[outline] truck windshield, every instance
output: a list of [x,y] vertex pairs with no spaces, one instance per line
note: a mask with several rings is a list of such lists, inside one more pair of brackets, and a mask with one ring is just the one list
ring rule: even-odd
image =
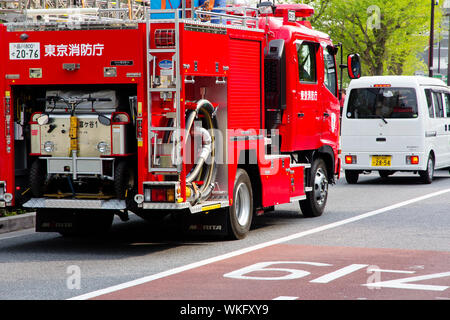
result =
[[347,111],[347,118],[358,119],[364,119],[379,118],[383,119],[396,118],[417,118],[418,114],[417,99],[415,89],[409,88],[389,88],[369,88],[355,89],[351,90]]

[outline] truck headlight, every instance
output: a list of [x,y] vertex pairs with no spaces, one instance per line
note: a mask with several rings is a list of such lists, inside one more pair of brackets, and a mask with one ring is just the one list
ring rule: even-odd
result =
[[100,142],[97,146],[97,148],[99,152],[104,153],[108,151],[108,147],[109,147],[108,143],[104,142]]
[[50,153],[54,151],[54,143],[51,141],[46,141],[44,144],[44,148],[45,152]]

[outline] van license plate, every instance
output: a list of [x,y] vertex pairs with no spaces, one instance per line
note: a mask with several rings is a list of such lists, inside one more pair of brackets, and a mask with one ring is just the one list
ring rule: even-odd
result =
[[391,165],[391,156],[372,156],[372,166],[377,167],[390,167]]

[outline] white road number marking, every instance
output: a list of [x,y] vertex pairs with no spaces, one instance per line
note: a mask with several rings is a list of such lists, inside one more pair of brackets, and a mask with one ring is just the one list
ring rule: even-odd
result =
[[[352,264],[309,281],[311,283],[318,283],[327,284],[364,268],[368,267],[367,271],[379,273],[376,281],[370,281],[373,277],[369,277],[367,283],[361,285],[366,286],[370,289],[377,288],[390,288],[415,290],[436,291],[443,291],[449,288],[449,286],[432,285],[411,283],[425,280],[450,277],[450,272],[438,273],[384,281],[379,281],[381,278],[380,273],[391,273],[412,274],[416,271],[393,270],[374,268],[366,264]],[[270,262],[261,262],[230,272],[223,275],[223,277],[244,280],[261,280],[265,281],[284,280],[293,280],[303,278],[311,274],[311,272],[305,270],[289,268],[280,268],[279,265],[307,265],[319,267],[332,266],[331,264],[316,262],[292,261],[272,261]],[[271,275],[261,276],[262,272],[266,273],[271,271],[276,273]],[[280,272],[285,273],[280,276]],[[255,275],[250,275],[252,273]]]

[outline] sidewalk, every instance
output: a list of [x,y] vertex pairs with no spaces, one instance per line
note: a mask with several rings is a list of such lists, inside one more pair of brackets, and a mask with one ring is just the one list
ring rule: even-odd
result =
[[32,212],[31,213],[27,213],[13,216],[5,217],[0,218],[0,234],[16,231],[24,229],[33,228],[35,227],[35,214],[36,213]]

